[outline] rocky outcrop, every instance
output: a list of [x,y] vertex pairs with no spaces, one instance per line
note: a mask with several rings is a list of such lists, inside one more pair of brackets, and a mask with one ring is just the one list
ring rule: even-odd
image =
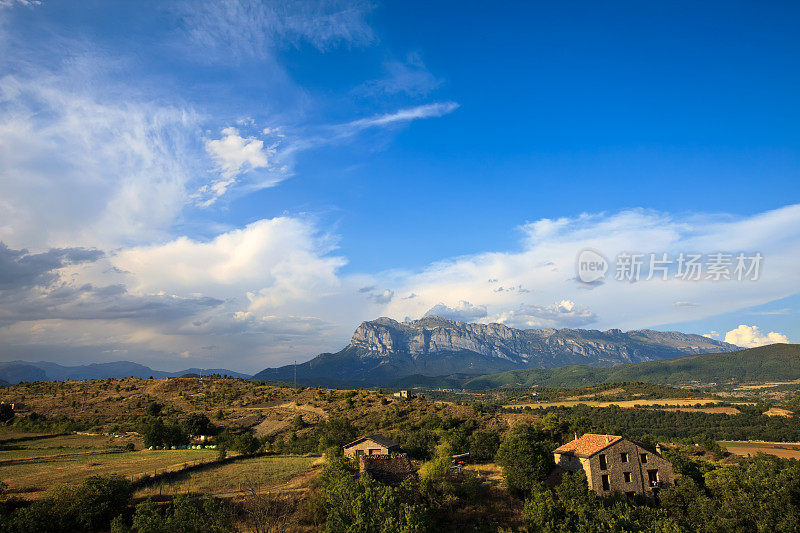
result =
[[500,359],[525,367],[542,367],[563,366],[567,358],[574,365],[576,357],[589,364],[615,364],[639,362],[700,353],[733,351],[739,347],[698,335],[650,330],[638,330],[625,333],[617,329],[604,331],[572,329],[538,329],[518,330],[498,323],[488,324],[464,323],[438,317],[429,316],[415,321],[401,323],[388,318],[381,318],[363,323],[356,329],[349,346],[362,352],[362,357],[379,357],[395,353],[409,354],[412,359],[420,359],[439,353],[468,351],[488,357]]
[[[381,385],[412,375],[430,376],[473,375],[525,368],[549,368],[578,364],[605,366],[670,358],[701,353],[735,351],[739,347],[698,335],[650,330],[622,331],[615,329],[605,331],[573,329],[537,329],[519,330],[498,323],[488,324],[465,323],[434,316],[427,316],[415,321],[400,322],[384,317],[362,323],[356,330],[349,345],[339,352],[322,354],[307,362],[297,366],[298,382],[337,386]],[[254,377],[261,379],[293,380],[294,366],[263,370]]]

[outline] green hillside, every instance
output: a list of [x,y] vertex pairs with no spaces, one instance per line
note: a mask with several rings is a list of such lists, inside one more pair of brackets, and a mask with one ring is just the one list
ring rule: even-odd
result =
[[546,369],[534,369],[518,370],[481,376],[467,381],[463,387],[470,389],[488,389],[502,387],[529,387],[534,386],[557,387],[580,387],[605,383],[637,381],[665,385],[707,384],[713,382],[720,384],[775,381],[786,381],[800,379],[800,344],[773,344],[766,346],[726,353],[701,354],[672,359],[609,367],[595,367],[583,365]]

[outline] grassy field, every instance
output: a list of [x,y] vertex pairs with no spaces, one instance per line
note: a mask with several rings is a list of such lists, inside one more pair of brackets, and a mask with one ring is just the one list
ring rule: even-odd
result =
[[[92,454],[113,453],[119,451],[126,443],[131,442],[141,448],[141,439],[108,437],[96,435],[63,435],[50,437],[33,435],[34,439],[29,434],[16,435],[10,438],[0,433],[0,440],[5,440],[5,444],[0,444],[0,464],[6,461],[77,453]],[[15,439],[28,439],[26,440],[13,440]]]
[[137,492],[137,496],[147,496],[157,494],[165,494],[184,493],[188,491],[220,495],[252,490],[268,490],[285,483],[302,473],[310,470],[315,463],[320,463],[321,459],[317,457],[295,456],[268,456],[245,459],[204,470],[186,474],[171,482],[144,488]]
[[38,497],[51,486],[79,481],[92,475],[120,474],[135,479],[146,474],[179,469],[185,464],[211,460],[216,457],[216,450],[185,450],[155,451],[141,450],[141,451],[96,455],[90,455],[50,459],[44,461],[0,466],[0,479],[7,484],[10,491],[20,496],[34,498]]
[[776,443],[748,441],[719,441],[720,445],[725,448],[731,453],[736,455],[745,456],[755,455],[759,452],[785,458],[796,459],[800,459],[800,444]]

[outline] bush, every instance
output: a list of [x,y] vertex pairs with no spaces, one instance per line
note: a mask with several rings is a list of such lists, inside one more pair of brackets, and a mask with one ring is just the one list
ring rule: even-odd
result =
[[138,505],[133,518],[133,529],[140,533],[170,533],[174,532],[187,533],[223,533],[235,531],[232,513],[218,500],[208,497],[196,501],[187,495],[178,495],[173,500],[171,504],[162,512],[154,502],[148,500]]
[[52,495],[14,513],[10,521],[9,531],[36,531],[49,532],[72,531],[100,531],[109,529],[111,520],[124,512],[133,493],[133,487],[126,478],[119,476],[91,476],[76,486],[67,485],[57,488]]
[[326,531],[333,532],[347,531],[358,532],[379,532],[383,533],[418,532],[427,530],[428,519],[423,507],[408,500],[408,491],[393,488],[375,481],[368,475],[354,479],[346,460],[339,458],[334,458],[326,464],[321,476],[322,494],[322,504],[326,517]]
[[152,402],[148,404],[145,410],[146,414],[153,417],[157,417],[162,413],[163,405],[157,402]]

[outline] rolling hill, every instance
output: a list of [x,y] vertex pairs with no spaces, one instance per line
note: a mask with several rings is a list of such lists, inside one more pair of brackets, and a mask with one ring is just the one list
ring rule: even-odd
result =
[[0,363],[0,380],[13,384],[21,382],[76,380],[99,379],[133,377],[146,378],[151,376],[155,378],[176,377],[190,373],[207,375],[212,374],[227,375],[233,377],[249,378],[251,376],[223,369],[202,369],[192,368],[176,372],[159,371],[137,363],[125,361],[68,366],[50,362],[38,362],[13,361]]
[[578,365],[549,369],[526,369],[481,376],[465,382],[464,388],[476,390],[504,387],[580,387],[605,383],[637,381],[672,386],[715,383],[720,384],[777,381],[788,381],[800,379],[800,344],[773,344],[729,353],[711,353],[686,356],[673,359],[607,367],[596,367],[585,365]]

